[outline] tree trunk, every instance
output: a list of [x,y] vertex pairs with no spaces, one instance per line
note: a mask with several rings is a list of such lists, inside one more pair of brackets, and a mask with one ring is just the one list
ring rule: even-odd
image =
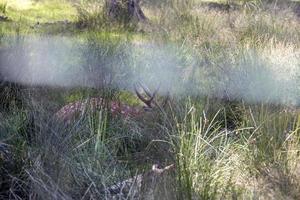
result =
[[128,23],[134,21],[142,21],[146,20],[146,17],[140,7],[140,0],[106,0],[106,4],[107,12],[108,16],[113,19],[118,20],[118,21]]

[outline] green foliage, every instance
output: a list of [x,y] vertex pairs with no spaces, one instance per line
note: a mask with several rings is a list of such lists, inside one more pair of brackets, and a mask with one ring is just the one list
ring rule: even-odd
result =
[[0,13],[5,14],[6,14],[7,10],[7,5],[9,4],[5,1],[1,1],[0,4]]

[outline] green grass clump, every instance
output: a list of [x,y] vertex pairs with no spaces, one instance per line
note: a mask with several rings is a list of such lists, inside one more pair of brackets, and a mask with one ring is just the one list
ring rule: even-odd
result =
[[[274,195],[279,198],[287,198],[298,199],[298,186],[300,179],[294,172],[298,170],[299,152],[299,114],[293,114],[282,111],[280,108],[260,106],[256,107],[248,106],[244,108],[242,124],[234,130],[221,129],[220,122],[217,117],[223,113],[219,112],[213,117],[208,119],[198,111],[192,105],[188,104],[185,119],[177,125],[178,136],[174,137],[173,143],[177,153],[176,157],[178,169],[178,173],[179,189],[183,199],[187,199],[202,198],[206,199],[235,198],[251,198],[257,194],[264,199],[269,195]],[[272,188],[264,188],[262,185],[269,181]],[[276,183],[277,177],[280,181]]]

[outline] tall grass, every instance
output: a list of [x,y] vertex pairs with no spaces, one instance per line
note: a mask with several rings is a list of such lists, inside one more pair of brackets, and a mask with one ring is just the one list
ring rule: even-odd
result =
[[220,122],[216,120],[217,116],[222,112],[217,112],[211,119],[207,119],[205,115],[203,116],[200,111],[196,110],[194,105],[188,104],[183,121],[177,124],[177,129],[178,133],[173,140],[176,153],[177,171],[178,174],[179,190],[182,199],[193,199],[197,198],[204,199],[218,199],[222,197],[225,198],[235,193],[235,190],[238,190],[238,186],[235,186],[234,181],[237,175],[237,169],[242,166],[236,156],[232,155],[235,149],[236,143],[225,130],[221,129]]
[[[2,178],[0,185],[0,198],[71,199],[110,199],[104,191],[110,186],[130,177],[158,162],[165,164],[176,163],[176,185],[179,199],[299,199],[300,171],[300,118],[298,105],[300,91],[299,84],[299,76],[295,73],[299,64],[299,24],[290,10],[284,10],[276,14],[267,9],[262,10],[260,6],[263,1],[241,1],[245,5],[238,10],[222,11],[210,10],[197,5],[197,1],[170,1],[147,3],[144,8],[151,22],[150,28],[145,26],[145,35],[141,35],[142,39],[137,41],[131,35],[136,30],[126,27],[114,28],[104,16],[102,3],[92,1],[78,5],[78,21],[83,26],[91,28],[87,34],[81,34],[78,38],[88,47],[83,49],[80,61],[80,65],[87,74],[86,81],[99,90],[77,88],[69,90],[63,89],[30,87],[25,90],[1,90],[1,104],[6,105],[7,109],[1,109],[0,122],[0,167]],[[134,95],[117,87],[130,85],[146,58],[157,59],[154,65],[161,66],[160,60],[169,60],[162,56],[157,58],[144,49],[137,49],[139,59],[132,57],[135,42],[151,42],[161,45],[172,43],[180,47],[172,50],[176,55],[172,57],[176,64],[183,64],[182,73],[192,68],[191,72],[184,74],[185,82],[177,83],[183,88],[175,88],[165,109],[157,109],[139,119],[128,119],[120,117],[113,117],[105,106],[94,113],[89,109],[70,124],[58,121],[52,114],[66,103],[81,100],[90,96],[102,96],[106,101],[119,100],[125,103],[139,105]],[[21,95],[22,104],[18,105],[9,96]],[[272,84],[276,77],[284,87]],[[157,16],[150,15],[156,12]]]
[[[105,194],[105,188],[131,176],[135,171],[131,169],[134,165],[123,163],[119,160],[124,158],[136,150],[136,146],[142,139],[140,135],[122,121],[115,119],[113,122],[104,109],[98,112],[94,112],[88,111],[76,121],[69,126],[62,123],[47,113],[44,109],[45,103],[42,106],[38,104],[29,102],[30,106],[30,111],[18,112],[12,112],[1,117],[1,141],[2,141],[9,147],[7,151],[14,156],[17,162],[9,164],[13,166],[9,169],[1,168],[6,178],[8,183],[4,185],[1,190],[3,198],[7,198],[13,196],[20,198],[28,198],[35,195],[38,199],[68,199],[81,197],[86,198],[92,196],[100,198],[104,198]],[[0,160],[6,165],[13,160]]]
[[[177,125],[177,129],[178,133],[172,141],[176,150],[177,172],[179,184],[179,189],[182,199],[219,199],[223,198],[228,199],[250,199],[257,195],[261,198],[268,198],[269,194],[277,198],[298,198],[298,186],[300,179],[295,173],[299,169],[297,152],[299,152],[299,114],[292,114],[279,110],[275,112],[276,108],[262,105],[260,106],[245,106],[243,113],[243,123],[233,131],[229,131],[225,129],[221,129],[220,121],[216,120],[218,115],[223,115],[219,112],[209,120],[194,108],[196,107],[188,103],[184,120]],[[270,181],[271,187],[264,188],[263,185]]]

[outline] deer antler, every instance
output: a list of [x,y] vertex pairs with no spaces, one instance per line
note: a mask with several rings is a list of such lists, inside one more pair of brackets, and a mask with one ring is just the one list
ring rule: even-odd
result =
[[[154,92],[152,96],[151,93],[149,89],[150,88],[145,87],[142,83],[139,82],[139,84],[143,89],[147,96],[151,98],[154,97],[155,97],[156,94],[160,88],[160,83],[159,85],[155,91]],[[168,91],[166,97],[164,100],[161,104],[158,104],[154,99],[153,102],[154,104],[162,109],[163,108],[165,108],[170,98],[170,94]]]
[[[152,106],[153,104],[157,106],[160,110],[164,110],[162,109],[165,108],[170,98],[170,93],[168,92],[165,99],[164,100],[160,106],[154,99],[160,87],[160,83],[159,85],[153,93],[152,95],[148,87],[143,85],[142,83],[138,82],[139,83],[135,84],[135,91],[140,100],[144,102],[148,107],[152,108],[154,106]],[[146,99],[139,93],[137,89],[137,85],[138,85],[142,88],[144,92],[150,99]]]
[[142,88],[148,97],[154,99],[154,98],[160,87],[160,83],[157,88],[151,96],[151,94],[150,90],[141,83],[139,81],[139,84]]
[[154,99],[157,92],[159,88],[156,89],[152,95],[151,96],[151,92],[147,89],[140,83],[138,84],[141,86],[143,90],[149,98],[148,100],[143,97],[138,91],[136,85],[135,86],[135,90],[136,94],[140,100],[146,104],[149,108],[152,108],[152,102]]

